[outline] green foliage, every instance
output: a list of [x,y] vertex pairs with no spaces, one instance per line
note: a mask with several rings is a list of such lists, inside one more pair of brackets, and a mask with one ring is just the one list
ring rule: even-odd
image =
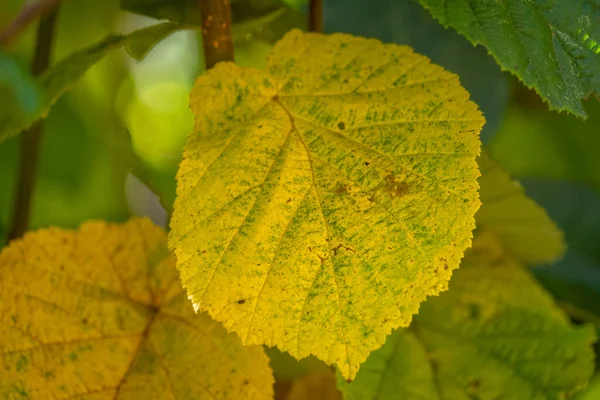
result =
[[385,399],[401,397],[420,399],[463,399],[470,398],[493,399],[554,399],[563,398],[585,385],[593,370],[593,356],[589,346],[596,339],[591,327],[578,328],[571,326],[560,310],[553,305],[550,297],[536,284],[523,265],[505,254],[497,255],[493,237],[480,237],[451,281],[449,290],[425,303],[409,329],[394,333],[380,350],[375,351],[359,372],[354,383],[340,383],[347,399]]
[[600,7],[595,1],[571,0],[502,1],[486,0],[419,0],[443,26],[451,26],[474,43],[484,45],[503,68],[517,76],[528,86],[534,88],[555,110],[566,110],[579,116],[586,117],[581,101],[593,93],[600,94]]

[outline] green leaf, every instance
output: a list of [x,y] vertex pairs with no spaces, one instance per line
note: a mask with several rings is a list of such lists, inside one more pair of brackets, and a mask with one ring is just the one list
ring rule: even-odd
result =
[[571,115],[560,115],[538,107],[523,93],[524,100],[509,109],[501,127],[489,146],[491,155],[514,176],[520,178],[540,178],[571,181],[590,185],[600,192],[600,158],[597,153],[600,143],[600,102],[590,99],[585,105],[590,118],[584,122]]
[[482,174],[479,180],[482,205],[476,215],[477,230],[490,231],[501,241],[505,251],[509,252],[524,262],[530,264],[554,261],[562,256],[566,247],[562,232],[550,218],[544,209],[526,195],[524,189],[518,182],[514,181],[489,156],[485,150],[480,157],[479,163]]
[[166,246],[166,233],[145,219],[133,219],[122,225],[88,221],[75,231],[53,228],[28,233],[21,239],[14,241],[0,253],[0,396],[4,399],[92,398],[97,399],[273,399],[273,377],[263,350],[259,347],[244,347],[237,336],[230,334],[205,314],[195,315],[178,281],[173,258]]
[[591,345],[596,338],[592,326],[573,326],[559,309],[554,305],[550,296],[538,285],[525,266],[505,254],[496,254],[495,248],[499,245],[492,236],[481,235],[476,237],[474,247],[452,279],[449,290],[425,303],[409,328],[395,332],[381,349],[373,352],[352,383],[347,383],[340,379],[338,384],[347,399],[373,399],[404,398],[430,400],[478,399],[533,400],[545,400],[565,398],[585,385],[594,369],[594,354]]
[[[0,128],[0,142],[4,141],[5,139],[18,133],[27,128],[37,120],[46,117],[50,109],[60,96],[72,86],[88,69],[102,58],[111,49],[119,45],[124,41],[124,37],[111,37],[95,46],[80,52],[75,53],[51,68],[37,80],[37,84],[42,92],[42,99],[41,104],[36,113],[26,114],[18,113],[14,114],[10,114],[3,118]],[[2,99],[3,105],[6,100]]]
[[[28,72],[22,69],[15,59],[0,50],[0,97],[2,106],[0,108],[0,127],[4,127],[4,130],[14,130],[16,121],[33,118],[36,114],[40,112],[42,100],[40,90],[35,81]],[[0,142],[3,137],[2,130],[0,130]],[[16,129],[20,129],[17,125]]]
[[312,354],[330,364],[337,364],[345,376],[352,377],[371,350],[379,347],[393,327],[407,326],[424,298],[446,289],[447,281],[470,244],[475,212],[479,206],[476,157],[479,153],[479,133],[484,119],[455,77],[408,48],[342,34],[332,35],[304,34],[296,30],[287,34],[272,50],[266,71],[243,69],[231,63],[221,63],[198,79],[189,102],[195,114],[195,130],[189,137],[178,173],[178,185],[169,242],[176,255],[183,283],[196,309],[205,311],[242,337],[243,343],[274,345],[298,358]]
[[596,190],[583,185],[560,181],[528,179],[522,179],[522,183],[528,195],[544,207],[552,218],[563,231],[570,250],[575,250],[600,265],[600,249],[597,245],[600,241],[600,193]]
[[279,0],[232,0],[232,15],[233,21],[232,32],[235,42],[241,42],[256,39],[262,40],[268,43],[273,43],[280,39],[288,31],[295,28],[305,30],[307,29],[307,16],[303,13],[291,8],[286,4]]
[[[235,41],[245,41],[255,37],[269,42],[273,42],[281,38],[285,32],[293,28],[306,28],[306,15],[292,8],[280,0],[231,0],[232,18],[232,33]],[[125,10],[138,14],[152,17],[158,19],[165,19],[182,26],[200,29],[202,22],[200,13],[199,2],[195,0],[121,0],[121,7]]]
[[128,54],[133,58],[138,61],[142,60],[154,47],[157,43],[161,41],[177,30],[181,29],[179,25],[169,22],[154,25],[144,29],[141,29],[130,34],[125,47]]
[[582,117],[587,116],[581,102],[592,93],[600,94],[600,7],[596,1],[570,0],[540,0],[532,1],[510,0],[505,1],[487,0],[419,0],[445,27],[451,26],[474,43],[485,46],[502,68],[514,74],[528,86],[534,88],[549,104],[552,109],[568,111]]
[[120,0],[122,9],[136,14],[148,16],[157,19],[161,20],[165,19],[178,24],[200,26],[202,22],[200,12],[198,0]]
[[[78,107],[82,101],[71,91],[57,101],[45,123],[44,138],[40,152],[36,188],[32,206],[30,228],[57,226],[75,228],[88,219],[101,219],[113,221],[122,221],[128,217],[128,210],[125,202],[123,185],[126,173],[113,156],[104,140],[108,131],[102,124],[103,120],[89,107]],[[19,145],[19,137],[12,137],[0,145],[0,194],[0,241],[2,245],[8,233],[8,225],[12,217],[18,165]]]
[[[12,113],[0,119],[0,142],[22,131],[39,119],[45,118],[55,102],[81,78],[87,71],[91,67],[99,61],[111,50],[127,44],[131,53],[139,58],[144,56],[158,37],[163,37],[175,29],[174,25],[166,23],[133,32],[129,36],[113,35],[95,45],[72,54],[51,68],[37,79],[37,84],[42,93],[41,105],[35,114]],[[9,100],[1,99],[2,103]],[[0,95],[5,93],[0,90]]]

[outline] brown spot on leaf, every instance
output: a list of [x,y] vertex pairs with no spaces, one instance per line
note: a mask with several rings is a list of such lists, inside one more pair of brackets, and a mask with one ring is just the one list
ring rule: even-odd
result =
[[237,304],[241,304],[240,305],[245,303],[246,301],[245,299],[241,299],[237,301]]

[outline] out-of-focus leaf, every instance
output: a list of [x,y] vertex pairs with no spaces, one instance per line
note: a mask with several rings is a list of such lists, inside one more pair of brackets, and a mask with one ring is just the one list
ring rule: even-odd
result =
[[198,0],[120,0],[122,9],[136,14],[148,16],[160,20],[168,20],[175,23],[185,25],[193,25],[200,26],[202,22],[200,12]]
[[[61,95],[65,92],[91,67],[104,57],[109,51],[122,45],[131,43],[130,49],[136,56],[143,56],[149,49],[157,35],[163,35],[174,30],[176,26],[166,23],[155,27],[151,27],[136,31],[127,36],[118,35],[110,36],[101,42],[89,48],[75,53],[52,67],[38,79],[38,85],[42,93],[42,103],[37,113],[32,115],[14,114],[7,115],[1,122],[0,129],[0,142],[11,136],[16,134],[29,126],[38,119],[46,117],[51,107]],[[0,99],[3,104],[6,99]]]
[[525,179],[521,181],[528,194],[547,210],[552,218],[564,232],[570,249],[575,250],[600,265],[600,191],[586,186],[570,182],[532,179]]
[[245,344],[272,344],[300,359],[312,353],[329,364],[336,364],[345,376],[352,377],[371,350],[380,346],[392,328],[408,325],[423,299],[446,289],[447,281],[470,243],[475,211],[479,208],[476,159],[480,145],[478,134],[484,120],[455,76],[404,46],[384,45],[380,41],[341,34],[327,36],[293,30],[274,46],[266,70],[243,69],[231,63],[220,63],[198,79],[190,97],[195,116],[195,127],[187,142],[178,173],[178,185],[169,241],[176,254],[180,274],[192,302],[241,336]]
[[358,35],[377,38],[383,41],[409,45],[416,51],[429,57],[433,62],[458,75],[461,83],[470,93],[483,112],[486,120],[481,136],[484,143],[489,140],[500,125],[508,99],[508,87],[505,77],[498,68],[494,60],[480,47],[475,48],[462,36],[452,31],[445,29],[426,12],[420,5],[413,1],[383,0],[371,0],[367,3],[363,0],[326,0],[324,4],[325,32],[346,32]]
[[125,46],[127,53],[133,58],[139,61],[145,57],[152,49],[159,42],[180,28],[180,26],[173,23],[167,22],[148,27],[148,28],[138,30],[130,35]]
[[[295,28],[306,28],[306,15],[292,8],[280,0],[231,0],[232,18],[232,33],[235,41],[243,41],[256,38],[269,42],[273,42],[281,38],[286,31]],[[165,19],[182,26],[200,28],[201,22],[199,4],[197,0],[121,0],[122,9],[138,14],[148,16],[158,19]]]
[[351,384],[339,379],[338,384],[348,400],[401,398],[425,400],[460,399],[472,399],[541,400],[565,398],[584,386],[593,372],[594,356],[592,345],[596,337],[592,326],[574,326],[554,304],[552,299],[535,281],[525,266],[507,254],[490,252],[488,247],[496,248],[499,244],[492,235],[477,235],[472,250],[452,278],[449,290],[423,304],[410,327],[393,333],[382,348],[372,353]]
[[600,190],[600,158],[597,153],[600,148],[600,103],[594,98],[584,104],[590,118],[583,122],[574,116],[554,113],[542,108],[520,104],[510,108],[502,125],[489,147],[492,156],[496,160],[514,176],[520,178],[544,178],[573,181],[588,184]]
[[235,42],[242,42],[255,39],[262,40],[268,43],[273,43],[280,39],[288,31],[295,28],[305,30],[307,27],[307,15],[291,8],[280,0],[232,0],[232,9],[233,23],[232,32]]
[[171,253],[167,250],[165,233],[145,219],[134,219],[123,225],[89,222],[74,231],[53,228],[26,234],[24,238],[13,242],[0,252],[0,397],[7,399],[89,398],[100,399],[271,399],[273,379],[266,356],[260,347],[244,347],[236,336],[228,333],[205,314],[196,315],[181,288]]
[[587,116],[581,102],[592,93],[600,94],[600,4],[596,1],[570,0],[505,1],[475,0],[419,0],[443,26],[451,26],[474,43],[484,45],[503,68],[517,76],[529,87],[534,88],[549,104],[552,109],[568,111],[582,117]]
[[[123,43],[126,38],[115,36],[108,38],[103,42],[88,49],[75,53],[51,68],[37,80],[39,86],[42,92],[42,101],[37,113],[28,115],[18,114],[12,114],[8,115],[4,118],[0,127],[0,142],[11,136],[16,134],[28,127],[39,118],[45,118],[50,109],[59,97],[73,85],[88,69],[102,58],[111,49]],[[8,100],[0,99],[0,103],[4,104]]]
[[[30,228],[38,228],[53,225],[75,228],[83,221],[90,218],[117,221],[125,220],[128,216],[123,187],[126,172],[112,156],[104,137],[107,133],[101,128],[93,115],[79,112],[73,104],[76,100],[71,92],[58,101],[47,119],[40,153],[36,187],[33,199]],[[12,212],[16,173],[18,169],[19,137],[14,137],[0,144],[0,215],[0,242],[4,242],[4,238],[7,233],[7,225]]]
[[491,231],[500,240],[505,251],[509,252],[525,263],[531,264],[554,261],[565,253],[565,244],[563,234],[543,208],[525,194],[523,187],[517,182],[512,180],[508,174],[501,169],[499,165],[490,158],[487,151],[483,151],[479,160],[480,168],[482,175],[479,179],[480,187],[480,198],[482,205],[475,217],[478,230]]
[[557,263],[533,270],[534,275],[552,294],[568,313],[574,318],[581,321],[594,322],[600,329],[600,266],[574,250],[569,250],[564,258]]
[[[7,130],[14,130],[15,128],[11,126],[15,121],[33,118],[40,111],[42,104],[42,95],[37,83],[30,73],[24,70],[14,58],[0,50],[0,126]],[[2,138],[0,130],[0,140]]]

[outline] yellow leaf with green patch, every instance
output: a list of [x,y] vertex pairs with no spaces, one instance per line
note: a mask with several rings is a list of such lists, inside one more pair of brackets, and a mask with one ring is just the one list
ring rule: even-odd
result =
[[424,299],[443,290],[471,240],[475,213],[479,206],[476,157],[480,152],[479,132],[485,120],[456,77],[407,48],[343,34],[324,35],[291,31],[273,48],[265,70],[239,68],[231,63],[221,63],[198,79],[190,97],[195,116],[195,130],[188,139],[180,167],[169,244],[174,251],[184,287],[196,309],[208,313],[242,338],[243,343],[274,345],[300,359],[312,354],[330,364],[336,364],[347,378],[353,377],[372,349],[380,347],[392,329],[408,325]]
[[478,230],[493,232],[500,240],[504,251],[510,252],[524,262],[530,264],[549,262],[553,261],[562,256],[566,249],[563,233],[550,218],[545,210],[533,200],[527,196],[522,186],[511,178],[495,161],[491,159],[487,152],[483,151],[479,160],[482,175],[479,179],[480,187],[480,197],[482,204],[475,217]]
[[166,234],[145,219],[135,219],[123,225],[89,222],[76,231],[51,228],[29,233],[21,240],[14,241],[0,253],[0,397],[4,399],[64,399],[68,398],[105,399],[268,399],[273,397],[273,379],[266,356],[260,347],[243,347],[240,340],[204,314],[195,314],[180,285],[172,256],[166,247]]
[[592,343],[596,340],[593,326],[574,326],[532,276],[524,265],[507,253],[498,253],[498,238],[490,234],[477,234],[472,249],[459,269],[452,278],[449,290],[423,304],[420,311],[409,328],[394,332],[383,347],[372,354],[351,384],[338,378],[338,385],[348,400],[403,398],[418,400],[458,400],[469,399],[540,400],[563,399],[584,386],[594,371],[594,354]]

